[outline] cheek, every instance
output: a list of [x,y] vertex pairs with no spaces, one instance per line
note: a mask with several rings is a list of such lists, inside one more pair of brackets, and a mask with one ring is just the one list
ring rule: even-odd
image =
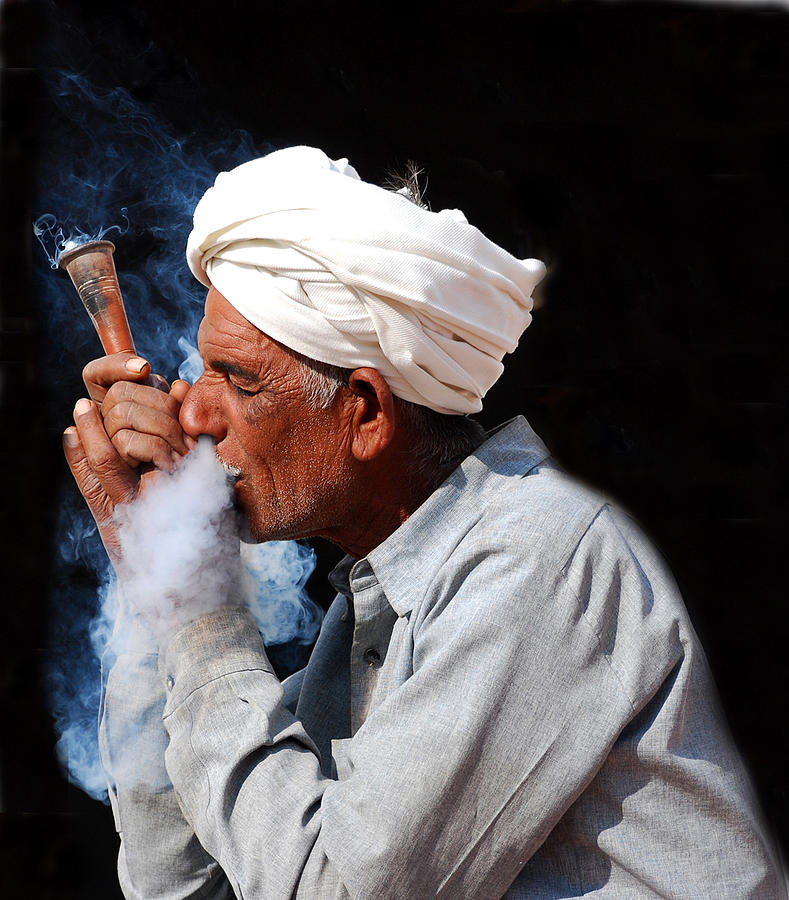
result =
[[267,398],[257,395],[250,398],[236,396],[232,398],[232,411],[235,421],[242,423],[250,434],[256,433],[264,436],[270,434],[277,434],[288,430],[287,426],[291,419],[288,408],[274,404]]
[[294,440],[292,430],[283,427],[282,416],[274,413],[269,407],[254,398],[241,404],[234,402],[228,413],[228,449],[242,457],[238,463],[250,472],[265,473],[266,478],[275,478],[277,473],[293,456],[299,442]]
[[305,410],[302,404],[294,405],[282,402],[276,406],[269,400],[259,396],[246,400],[234,397],[233,410],[229,412],[228,450],[232,443],[245,458],[240,464],[249,471],[276,483],[279,489],[292,493],[319,491],[323,482],[333,480],[334,470],[341,466],[338,454],[342,451],[337,440],[337,423],[324,411]]
[[337,422],[331,420],[302,424],[294,440],[292,466],[313,489],[320,493],[337,490],[338,482],[342,481],[346,467],[346,451],[338,437]]

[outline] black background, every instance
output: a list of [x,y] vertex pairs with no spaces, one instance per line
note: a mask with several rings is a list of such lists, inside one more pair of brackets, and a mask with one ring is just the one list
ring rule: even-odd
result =
[[[70,65],[109,87],[122,85],[181,132],[221,140],[224,129],[242,127],[275,146],[306,142],[350,159],[366,180],[383,181],[389,169],[413,158],[426,168],[431,208],[458,206],[491,237],[519,256],[539,255],[552,269],[533,323],[486,404],[485,425],[524,411],[566,468],[613,496],[636,515],[670,561],[711,661],[733,732],[748,762],[771,824],[786,844],[789,828],[785,582],[787,265],[786,238],[789,66],[789,13],[773,8],[511,0],[422,6],[350,3],[139,2],[109,12],[106,4],[7,1],[3,13],[2,351],[3,605],[0,892],[5,897],[114,897],[116,840],[109,811],[67,784],[54,762],[52,730],[39,679],[48,641],[48,570],[55,490],[67,477],[60,456],[60,432],[70,420],[70,405],[57,408],[41,373],[41,336],[30,275],[33,180],[41,148],[58,140],[42,113],[43,69]],[[321,544],[319,573],[310,582],[316,597],[326,602],[320,578],[336,554]]]

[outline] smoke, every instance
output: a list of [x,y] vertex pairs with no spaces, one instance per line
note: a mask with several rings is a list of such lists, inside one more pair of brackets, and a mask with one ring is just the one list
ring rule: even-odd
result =
[[[82,654],[70,644],[51,673],[53,708],[59,735],[56,753],[74,782],[95,799],[106,798],[106,777],[99,759],[96,731],[100,696],[98,661],[111,640],[117,653],[140,639],[129,618],[118,618],[121,601],[145,620],[154,635],[162,635],[202,613],[230,601],[247,603],[267,646],[294,643],[309,645],[314,640],[322,619],[322,610],[307,597],[304,586],[316,563],[313,550],[296,542],[273,542],[257,545],[240,544],[230,482],[215,454],[211,438],[200,438],[197,449],[186,456],[173,473],[155,473],[135,504],[118,507],[115,515],[124,562],[118,582],[106,561],[97,574],[103,579],[97,594],[98,610],[94,614],[63,597],[71,619],[85,629],[91,652]],[[76,515],[78,507],[67,503],[62,510],[61,553],[64,561],[95,563],[89,539],[95,537],[95,527]],[[127,775],[145,779],[137,760],[129,758]]]
[[[34,274],[48,346],[58,347],[58,354],[44,362],[59,369],[73,360],[75,373],[99,348],[66,276],[50,272],[60,253],[71,244],[105,236],[117,242],[115,262],[138,352],[150,358],[159,372],[172,372],[180,361],[175,338],[179,333],[194,338],[205,292],[188,271],[183,256],[194,206],[219,172],[274,149],[268,144],[258,145],[247,132],[238,129],[224,134],[221,142],[208,143],[204,138],[176,138],[154,113],[121,88],[100,88],[74,72],[54,72],[48,76],[45,116],[56,139],[43,145],[38,170],[34,232],[46,251],[34,258]],[[64,359],[61,336],[65,333],[73,343]]]
[[[59,254],[71,244],[107,236],[117,243],[115,262],[136,346],[157,371],[172,379],[180,363],[180,377],[193,382],[203,365],[194,346],[205,290],[192,279],[183,256],[195,203],[221,172],[275,148],[256,143],[246,131],[215,128],[223,140],[176,136],[156,112],[123,89],[99,87],[75,72],[52,72],[48,77],[48,93],[43,113],[51,139],[40,148],[34,231],[45,250],[35,255],[33,275],[43,334],[42,383],[49,385],[48,407],[59,431],[69,423],[62,416],[84,392],[78,379],[85,362],[101,352],[92,326],[66,274],[52,271]],[[141,600],[144,596],[164,605],[178,594],[178,576],[192,572],[192,587],[206,604],[225,594],[229,581],[238,581],[283,674],[304,664],[323,614],[307,596],[303,587],[316,562],[312,549],[294,541],[244,547],[242,560],[229,517],[229,491],[210,447],[188,455],[173,476],[162,476],[142,494],[139,525],[129,510],[121,514],[130,550],[148,561],[123,589]],[[58,740],[57,751],[73,782],[95,798],[106,797],[105,780],[98,758],[97,724],[100,695],[99,659],[110,637],[118,608],[117,584],[87,509],[72,484],[66,485],[59,499],[51,598],[51,655],[46,680]],[[201,562],[211,554],[226,561],[209,572]],[[161,618],[174,611],[163,606],[153,612]]]
[[242,573],[241,577],[242,595],[249,604],[265,644],[280,645],[295,641],[311,643],[317,635],[323,616],[322,610],[307,598],[304,585],[315,566],[315,555],[311,548],[296,542],[287,541],[281,542],[272,541],[261,545],[241,544]]
[[[303,585],[314,567],[314,555],[309,549],[290,541],[250,545],[241,543],[232,492],[232,482],[216,456],[212,439],[203,435],[196,450],[187,455],[172,473],[155,473],[137,501],[115,510],[123,561],[121,572],[122,591],[132,610],[142,615],[155,635],[171,632],[178,624],[225,603],[243,601],[253,613],[265,642],[272,644],[289,642],[297,635],[312,640],[320,624],[320,609],[306,599]],[[106,618],[111,622],[115,613],[114,605]]]
[[146,476],[141,496],[132,504],[119,506],[115,512],[122,558],[120,571],[123,593],[132,610],[142,615],[155,634],[167,633],[182,621],[192,618],[229,600],[237,600],[240,577],[239,538],[228,477],[215,455],[212,438],[205,436],[199,440],[197,449],[187,455],[172,474],[161,472]]
[[42,214],[33,222],[33,233],[41,245],[50,263],[50,267],[57,270],[62,253],[86,242],[102,240],[115,231],[122,235],[128,230],[128,219],[126,215],[126,209],[122,208],[119,213],[126,219],[126,226],[114,225],[102,227],[94,234],[88,234],[74,226],[66,236],[63,225],[59,223],[55,216],[49,213]]
[[178,376],[179,378],[192,384],[199,378],[203,370],[203,362],[198,350],[189,340],[182,336],[178,340],[178,347],[185,356],[178,368]]

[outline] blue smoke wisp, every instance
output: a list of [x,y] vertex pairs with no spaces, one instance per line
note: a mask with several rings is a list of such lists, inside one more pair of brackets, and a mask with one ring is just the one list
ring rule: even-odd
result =
[[[44,250],[34,261],[34,278],[46,345],[54,349],[42,360],[54,410],[68,410],[74,398],[73,378],[99,350],[94,331],[66,277],[51,271],[64,249],[87,240],[113,236],[118,244],[115,260],[129,318],[139,352],[150,360],[155,370],[171,377],[180,364],[180,376],[193,382],[203,367],[194,345],[204,294],[182,260],[194,205],[219,172],[274,148],[257,146],[248,133],[239,130],[226,135],[221,143],[174,137],[154,113],[121,88],[99,89],[77,73],[61,72],[50,75],[51,131],[58,138],[43,147],[36,193],[38,211],[33,230]],[[104,776],[99,763],[96,729],[100,692],[98,660],[112,630],[116,603],[111,570],[86,506],[71,485],[63,494],[57,528],[52,597],[52,658],[48,678],[51,706],[59,738],[57,751],[72,780],[93,797],[106,797]],[[315,565],[314,551],[295,542],[246,548],[244,555],[251,606],[265,641],[271,644],[312,643],[323,613],[307,596],[303,585]]]

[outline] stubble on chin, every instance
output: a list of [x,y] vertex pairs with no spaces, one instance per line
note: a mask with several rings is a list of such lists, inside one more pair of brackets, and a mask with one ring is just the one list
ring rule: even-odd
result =
[[315,536],[329,529],[333,531],[343,518],[342,511],[352,488],[349,476],[345,473],[329,479],[322,479],[310,485],[286,485],[265,498],[250,498],[247,493],[244,497],[244,508],[238,503],[242,523],[241,540],[245,543],[258,543],[301,539]]

